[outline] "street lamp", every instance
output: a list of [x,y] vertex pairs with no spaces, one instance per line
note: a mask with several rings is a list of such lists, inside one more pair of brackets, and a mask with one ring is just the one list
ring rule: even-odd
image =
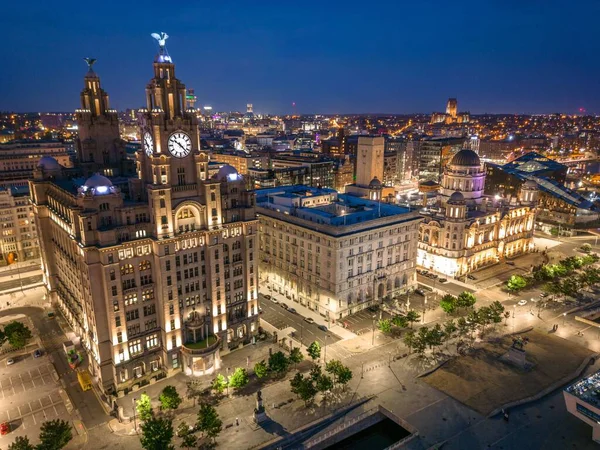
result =
[[424,299],[423,316],[423,323],[425,323],[425,317],[427,301],[426,295]]
[[327,333],[325,336],[325,345],[324,358],[324,362],[326,365],[326,361],[327,345],[327,341],[329,336]]
[[374,346],[374,341],[375,325],[375,321],[376,317],[374,314],[372,317],[372,346]]
[[134,428],[137,434],[137,429],[136,412],[136,398],[132,398],[133,413],[134,423]]
[[516,305],[513,305],[513,312],[512,317],[515,318]]
[[563,313],[563,325],[565,325],[565,322],[567,313],[565,313],[567,312]]

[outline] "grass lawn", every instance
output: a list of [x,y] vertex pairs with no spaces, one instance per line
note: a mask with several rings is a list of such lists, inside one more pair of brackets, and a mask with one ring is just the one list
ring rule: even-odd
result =
[[423,379],[427,383],[484,415],[505,404],[532,396],[574,372],[592,351],[557,336],[532,330],[521,335],[529,337],[529,342],[525,347],[527,358],[534,366],[529,370],[521,369],[500,359],[507,351],[512,342],[512,338],[504,338],[500,343],[487,343],[469,355],[455,358]]
[[212,345],[217,341],[217,337],[213,335],[211,335],[207,337],[207,338],[195,343],[185,343],[185,346],[191,349],[201,349],[206,348]]

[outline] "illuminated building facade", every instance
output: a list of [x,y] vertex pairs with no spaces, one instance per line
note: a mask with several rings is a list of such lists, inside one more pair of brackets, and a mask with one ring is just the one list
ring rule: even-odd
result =
[[311,188],[306,186],[288,186],[257,191],[257,211],[260,223],[259,234],[261,285],[268,289],[277,291],[291,300],[306,306],[333,321],[398,295],[415,286],[415,266],[418,229],[421,217],[410,209],[344,194],[328,189]]
[[141,111],[140,122],[142,145],[136,154],[138,178],[129,179],[130,201],[110,179],[100,174],[81,179],[63,178],[58,174],[39,170],[30,185],[35,216],[40,237],[44,278],[51,299],[58,307],[89,353],[91,371],[103,393],[121,391],[160,372],[169,374],[179,370],[196,375],[210,373],[220,366],[220,354],[249,342],[258,328],[257,284],[258,260],[255,256],[257,228],[253,194],[245,189],[243,177],[232,167],[225,164],[212,176],[208,177],[208,155],[200,151],[196,112],[186,107],[186,87],[175,77],[175,67],[162,45],[154,63],[154,75],[146,89],[147,109]]
[[34,221],[33,208],[29,201],[29,190],[25,187],[15,187],[7,189],[0,189],[0,265],[5,265],[37,258],[39,258],[40,254],[39,244],[36,227]]
[[533,251],[533,231],[538,191],[535,183],[531,182],[524,184],[517,197],[507,198],[484,196],[485,174],[478,155],[471,150],[465,149],[457,153],[445,169],[436,207],[423,209],[424,220],[420,227],[417,261],[418,265],[452,277],[462,276],[484,266],[498,262],[506,258]]

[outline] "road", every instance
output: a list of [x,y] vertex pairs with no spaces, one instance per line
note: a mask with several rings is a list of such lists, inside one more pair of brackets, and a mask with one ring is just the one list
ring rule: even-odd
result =
[[13,275],[12,278],[8,279],[4,278],[5,281],[0,281],[0,292],[25,286],[36,283],[40,283],[43,279],[43,275],[25,276],[21,276],[20,279],[17,275]]
[[297,313],[293,313],[283,308],[280,304],[276,304],[270,300],[265,299],[263,295],[259,295],[259,303],[263,311],[262,318],[275,327],[279,329],[283,329],[287,327],[294,327],[297,331],[295,338],[307,346],[316,340],[324,346],[327,335],[327,344],[329,345],[341,340],[338,336],[331,332],[326,332],[317,328],[317,324],[312,324],[305,322],[302,316]]
[[92,390],[83,392],[78,384],[76,373],[69,367],[61,345],[67,339],[58,323],[58,318],[49,319],[42,308],[30,307],[18,307],[0,311],[0,317],[18,314],[23,314],[31,319],[40,336],[45,352],[52,357],[57,372],[67,392],[74,407],[78,410],[82,420],[88,429],[107,422],[110,418],[105,412]]

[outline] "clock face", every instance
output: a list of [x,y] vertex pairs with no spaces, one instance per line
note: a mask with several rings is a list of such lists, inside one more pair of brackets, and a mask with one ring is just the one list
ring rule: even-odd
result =
[[149,156],[153,155],[154,149],[154,144],[153,139],[150,133],[146,132],[145,131],[143,138],[143,145],[145,153]]
[[186,133],[182,132],[175,132],[169,137],[168,142],[168,149],[172,156],[179,158],[182,158],[190,154],[192,147],[192,143],[190,137]]

